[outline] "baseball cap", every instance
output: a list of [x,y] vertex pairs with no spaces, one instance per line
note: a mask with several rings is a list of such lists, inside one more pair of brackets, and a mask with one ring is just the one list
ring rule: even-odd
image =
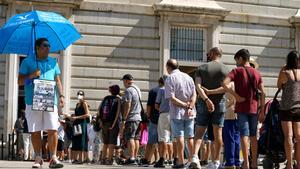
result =
[[130,74],[125,74],[122,78],[121,80],[133,80],[133,76]]

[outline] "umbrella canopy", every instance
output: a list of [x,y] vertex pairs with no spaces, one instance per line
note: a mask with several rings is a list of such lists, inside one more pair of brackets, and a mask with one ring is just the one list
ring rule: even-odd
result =
[[50,52],[54,52],[65,49],[71,44],[82,37],[72,24],[67,19],[60,15],[52,12],[36,11],[32,11],[26,13],[18,14],[9,19],[9,20],[0,30],[0,54],[11,54],[9,53],[29,55],[34,53],[34,43],[36,39],[44,37],[48,39],[51,45]]

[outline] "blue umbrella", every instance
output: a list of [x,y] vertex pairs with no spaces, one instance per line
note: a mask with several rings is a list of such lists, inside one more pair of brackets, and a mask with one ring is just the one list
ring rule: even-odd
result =
[[48,39],[51,45],[50,52],[54,52],[65,49],[71,44],[82,37],[72,24],[65,18],[58,14],[51,12],[36,11],[32,11],[26,13],[18,14],[12,17],[0,30],[0,54],[11,54],[9,53],[19,54],[30,55],[34,53],[34,44],[35,40],[39,38],[44,37]]

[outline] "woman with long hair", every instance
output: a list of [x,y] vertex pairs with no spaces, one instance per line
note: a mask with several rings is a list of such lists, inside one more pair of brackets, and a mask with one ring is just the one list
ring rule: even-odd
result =
[[299,143],[295,145],[295,156],[298,164],[297,168],[300,168],[300,158],[299,154],[300,150],[300,143],[299,145],[300,139],[300,68],[299,66],[300,62],[299,53],[296,51],[291,51],[287,56],[286,60],[286,64],[281,70],[279,74],[277,85],[279,89],[282,89],[282,94],[280,106],[280,117],[284,135],[286,140],[284,142],[287,161],[286,169],[292,169],[293,164],[292,163],[293,155],[292,157],[292,152],[294,145],[293,138],[297,139],[295,141]]

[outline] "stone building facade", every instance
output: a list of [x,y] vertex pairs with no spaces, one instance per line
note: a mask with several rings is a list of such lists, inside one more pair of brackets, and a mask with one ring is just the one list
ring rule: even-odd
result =
[[[300,22],[298,12],[300,5],[300,0],[167,0],[26,0],[0,0],[0,27],[13,15],[34,9],[38,10],[55,11],[70,19],[82,35],[81,39],[64,51],[55,55],[58,59],[62,72],[63,85],[67,103],[64,112],[72,112],[76,103],[76,91],[82,88],[85,92],[92,112],[96,111],[103,97],[108,94],[108,86],[112,84],[118,84],[123,87],[120,79],[124,73],[130,73],[135,77],[136,83],[141,88],[143,96],[141,100],[146,101],[148,90],[157,84],[157,79],[165,72],[164,65],[168,58],[177,58],[183,70],[189,73],[206,61],[206,51],[213,46],[220,46],[223,50],[223,62],[232,67],[236,66],[232,55],[241,48],[247,48],[260,65],[259,69],[262,73],[268,97],[272,97],[276,91],[275,87],[279,70],[285,61],[285,57],[290,50],[299,49],[299,26]],[[0,60],[0,131],[6,133],[11,132],[13,124],[16,119],[18,108],[20,102],[18,98],[22,95],[22,90],[17,87],[17,78],[21,56],[11,55],[1,55]]]

